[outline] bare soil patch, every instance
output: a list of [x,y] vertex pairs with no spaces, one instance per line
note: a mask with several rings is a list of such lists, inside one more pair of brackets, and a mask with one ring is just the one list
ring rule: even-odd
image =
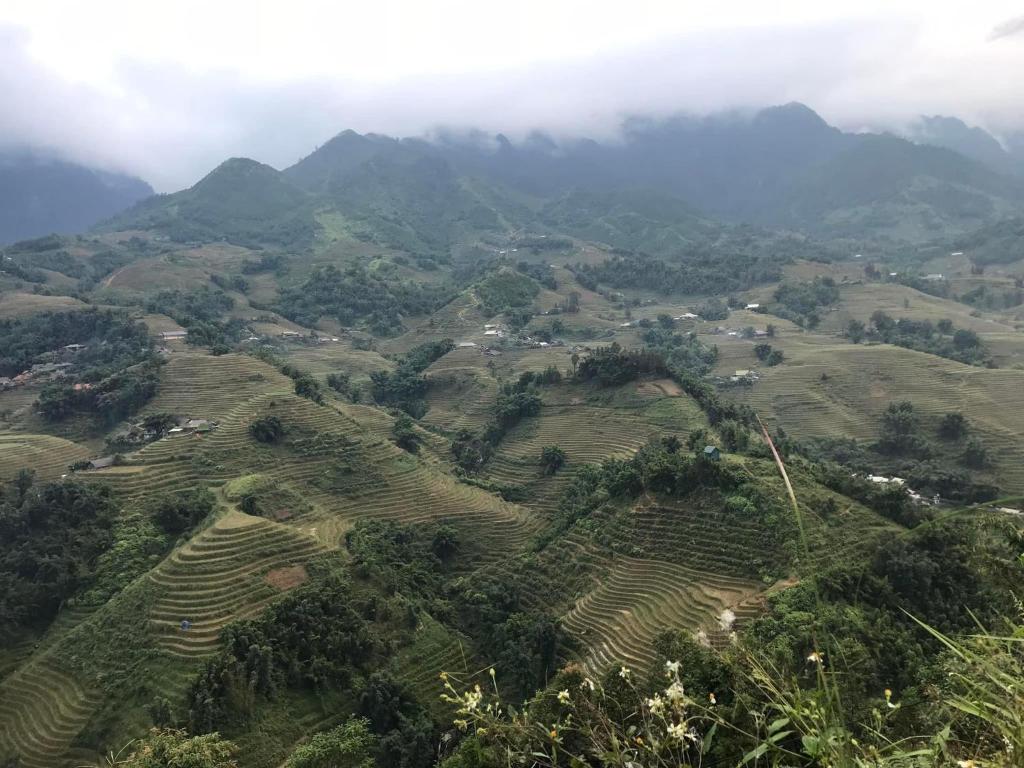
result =
[[308,573],[306,569],[303,565],[290,566],[273,569],[266,575],[265,580],[269,585],[279,590],[284,591],[291,589],[304,583],[308,578]]

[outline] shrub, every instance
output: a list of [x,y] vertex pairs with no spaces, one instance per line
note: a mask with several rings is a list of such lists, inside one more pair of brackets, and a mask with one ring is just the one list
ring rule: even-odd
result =
[[542,449],[539,462],[545,474],[552,475],[556,473],[565,463],[567,458],[565,453],[559,446],[547,446]]
[[249,427],[250,434],[259,442],[271,444],[279,442],[283,437],[285,432],[284,427],[280,419],[276,416],[270,415],[261,418],[251,423]]
[[168,534],[177,535],[189,530],[207,517],[215,508],[215,498],[208,489],[197,489],[181,493],[168,493],[158,497],[150,502],[150,512],[156,523]]
[[308,742],[296,748],[284,764],[284,768],[374,768],[375,764],[372,755],[377,746],[377,739],[369,730],[369,721],[364,718],[351,717],[345,724],[328,731],[315,734]]

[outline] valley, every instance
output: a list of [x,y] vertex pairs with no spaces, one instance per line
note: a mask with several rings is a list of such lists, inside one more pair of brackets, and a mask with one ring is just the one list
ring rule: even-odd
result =
[[[907,670],[878,660],[878,636],[846,601],[849,582],[864,583],[871,612],[939,593],[938,576],[905,585],[890,564],[933,569],[946,557],[986,548],[985,586],[1019,578],[1020,562],[1008,559],[1024,494],[1024,257],[980,264],[953,248],[980,223],[950,217],[922,236],[920,221],[941,217],[944,173],[991,199],[993,221],[1020,204],[1020,184],[955,155],[827,131],[792,105],[760,116],[775,131],[825,135],[831,157],[784,201],[710,200],[698,214],[666,169],[642,165],[647,194],[625,190],[623,167],[650,157],[642,142],[606,152],[588,195],[569,184],[580,158],[569,150],[558,160],[513,147],[494,155],[346,132],[284,172],[252,160],[230,159],[188,190],[149,198],[83,235],[46,237],[5,247],[0,278],[0,469],[10,541],[53,541],[45,557],[72,563],[42,595],[14,547],[5,555],[7,632],[0,648],[0,756],[26,768],[91,764],[156,727],[219,733],[237,745],[240,765],[276,767],[316,735],[363,715],[392,752],[378,764],[422,766],[458,754],[439,673],[499,687],[520,702],[572,671],[611,686],[622,667],[657,680],[669,647],[728,658],[747,639],[775,652],[811,653],[793,638],[818,580],[830,606],[823,631],[857,635],[849,649],[872,686]],[[812,198],[826,170],[858,177],[896,153],[913,172],[886,177],[896,196]],[[59,530],[38,522],[33,499],[46,493],[68,519]],[[880,625],[905,638],[917,630],[887,612]],[[95,506],[103,535],[78,552]],[[952,608],[932,619],[958,629],[965,617]],[[964,600],[966,612],[1005,606]],[[74,504],[59,495],[69,486],[83,494]]]

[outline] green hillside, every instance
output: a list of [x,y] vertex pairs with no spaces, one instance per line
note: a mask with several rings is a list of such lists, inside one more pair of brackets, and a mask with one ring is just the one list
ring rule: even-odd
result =
[[[704,744],[721,728],[704,764],[736,764],[767,743],[777,764],[815,764],[807,740],[757,731],[786,711],[765,686],[817,708],[826,678],[846,707],[826,712],[836,731],[880,751],[896,743],[933,749],[929,734],[947,734],[947,754],[966,760],[1003,748],[990,726],[952,712],[954,651],[916,621],[969,644],[978,624],[1007,632],[1019,590],[1024,414],[1024,274],[1011,213],[1020,202],[1016,183],[947,150],[835,131],[805,108],[790,106],[755,117],[633,126],[621,145],[562,148],[542,141],[479,147],[342,133],[286,171],[232,158],[189,189],[147,200],[87,235],[42,237],[3,250],[0,290],[0,763],[38,767],[94,765],[110,752],[223,746],[242,767],[298,766],[312,752],[343,741],[361,766],[498,768],[505,754],[569,743],[597,718],[649,717],[676,675]],[[474,701],[476,684],[544,726],[527,736]],[[438,695],[467,690],[461,709]],[[703,206],[691,194],[708,184]]]

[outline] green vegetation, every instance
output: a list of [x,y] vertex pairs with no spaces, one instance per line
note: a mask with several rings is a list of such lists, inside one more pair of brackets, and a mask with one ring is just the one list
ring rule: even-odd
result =
[[250,433],[259,442],[272,444],[280,442],[286,432],[280,419],[274,415],[269,415],[253,421],[249,426]]
[[[880,765],[1015,764],[1020,707],[993,705],[1020,697],[1014,601],[1021,582],[1019,495],[1024,489],[1019,263],[1010,225],[964,237],[986,253],[946,253],[949,238],[1019,203],[1019,189],[946,153],[888,138],[840,134],[795,105],[729,124],[740,154],[707,139],[722,127],[682,118],[659,127],[633,124],[616,150],[505,142],[486,154],[454,137],[435,143],[343,134],[286,172],[234,159],[182,194],[155,197],[84,237],[48,237],[3,249],[0,278],[0,479],[0,610],[6,620],[0,659],[0,765],[16,759],[26,768],[92,763],[110,750],[113,764],[493,768],[523,765]],[[441,670],[462,709],[453,725],[437,697]],[[786,231],[715,221],[686,203],[712,200],[707,210]],[[786,152],[756,139],[766,129],[797,138]],[[754,362],[767,371],[730,387],[731,372]],[[485,709],[497,693],[517,713],[511,721]],[[787,469],[781,477],[766,432]]]
[[173,535],[178,535],[194,527],[206,518],[214,510],[215,502],[212,494],[205,489],[166,495],[154,498],[149,502],[151,516],[164,532]]
[[426,405],[423,399],[428,389],[428,383],[422,373],[429,365],[443,356],[454,348],[454,344],[449,338],[436,342],[429,342],[413,349],[402,358],[394,371],[376,371],[371,374],[372,396],[378,404],[396,407],[417,418],[422,416],[426,410]]
[[44,627],[55,615],[63,602],[91,585],[96,573],[96,559],[113,545],[114,537],[112,530],[119,509],[108,491],[76,483],[54,483],[38,486],[33,484],[31,473],[25,470],[16,480],[4,486],[0,515],[0,615],[5,634],[27,626]]
[[545,474],[553,475],[564,466],[567,460],[565,452],[557,446],[546,446],[542,449],[539,461],[540,465]]
[[798,283],[784,283],[775,292],[774,297],[780,306],[773,306],[772,310],[777,316],[791,320],[799,325],[814,329],[821,321],[820,309],[834,304],[838,301],[840,293],[835,281],[829,277],[816,277],[813,281]]
[[529,306],[539,291],[537,284],[527,276],[505,269],[495,271],[475,286],[475,291],[479,297],[486,314],[492,315]]
[[298,747],[284,764],[286,768],[374,768],[375,764],[373,755],[378,742],[369,729],[369,721],[364,718],[360,719],[353,718],[332,730],[315,734],[309,742]]
[[468,430],[459,430],[452,441],[452,452],[459,467],[468,472],[476,472],[491,458],[497,445],[508,431],[525,417],[536,416],[540,413],[542,402],[533,376],[522,376],[518,382],[504,385],[499,393],[494,406],[494,414],[492,419],[480,433],[476,434]]
[[619,289],[644,289],[666,294],[679,293],[708,295],[746,289],[758,284],[777,280],[781,275],[780,266],[785,257],[747,252],[739,249],[720,251],[698,246],[673,255],[673,260],[669,261],[638,253],[617,255],[597,265],[579,264],[574,269],[577,279],[586,287],[595,290],[601,285]]
[[[32,365],[59,362],[69,363],[74,373],[83,373],[83,380],[93,381],[145,359],[151,351],[151,344],[144,326],[131,320],[124,312],[103,311],[91,309],[83,312],[44,312],[24,319],[0,320],[0,375],[13,376],[29,369]],[[85,348],[65,351],[65,346],[78,344]]]
[[871,340],[884,342],[940,356],[970,365],[992,365],[989,354],[977,333],[968,329],[956,329],[948,318],[935,324],[927,320],[919,321],[903,318],[896,320],[880,310],[872,314],[870,319],[871,325],[866,331],[863,324],[852,320],[846,334],[855,344],[865,337]]
[[437,308],[449,298],[444,289],[410,282],[389,281],[361,266],[354,266],[342,271],[332,265],[317,270],[302,284],[282,290],[277,310],[284,316],[306,326],[313,326],[324,316],[333,318],[343,325],[363,323],[374,333],[387,336],[402,332],[402,316],[422,314]]
[[109,764],[118,768],[238,768],[238,764],[233,758],[237,751],[236,745],[222,739],[215,733],[191,736],[179,729],[153,729],[146,738],[128,745],[129,753],[123,760],[118,756]]

